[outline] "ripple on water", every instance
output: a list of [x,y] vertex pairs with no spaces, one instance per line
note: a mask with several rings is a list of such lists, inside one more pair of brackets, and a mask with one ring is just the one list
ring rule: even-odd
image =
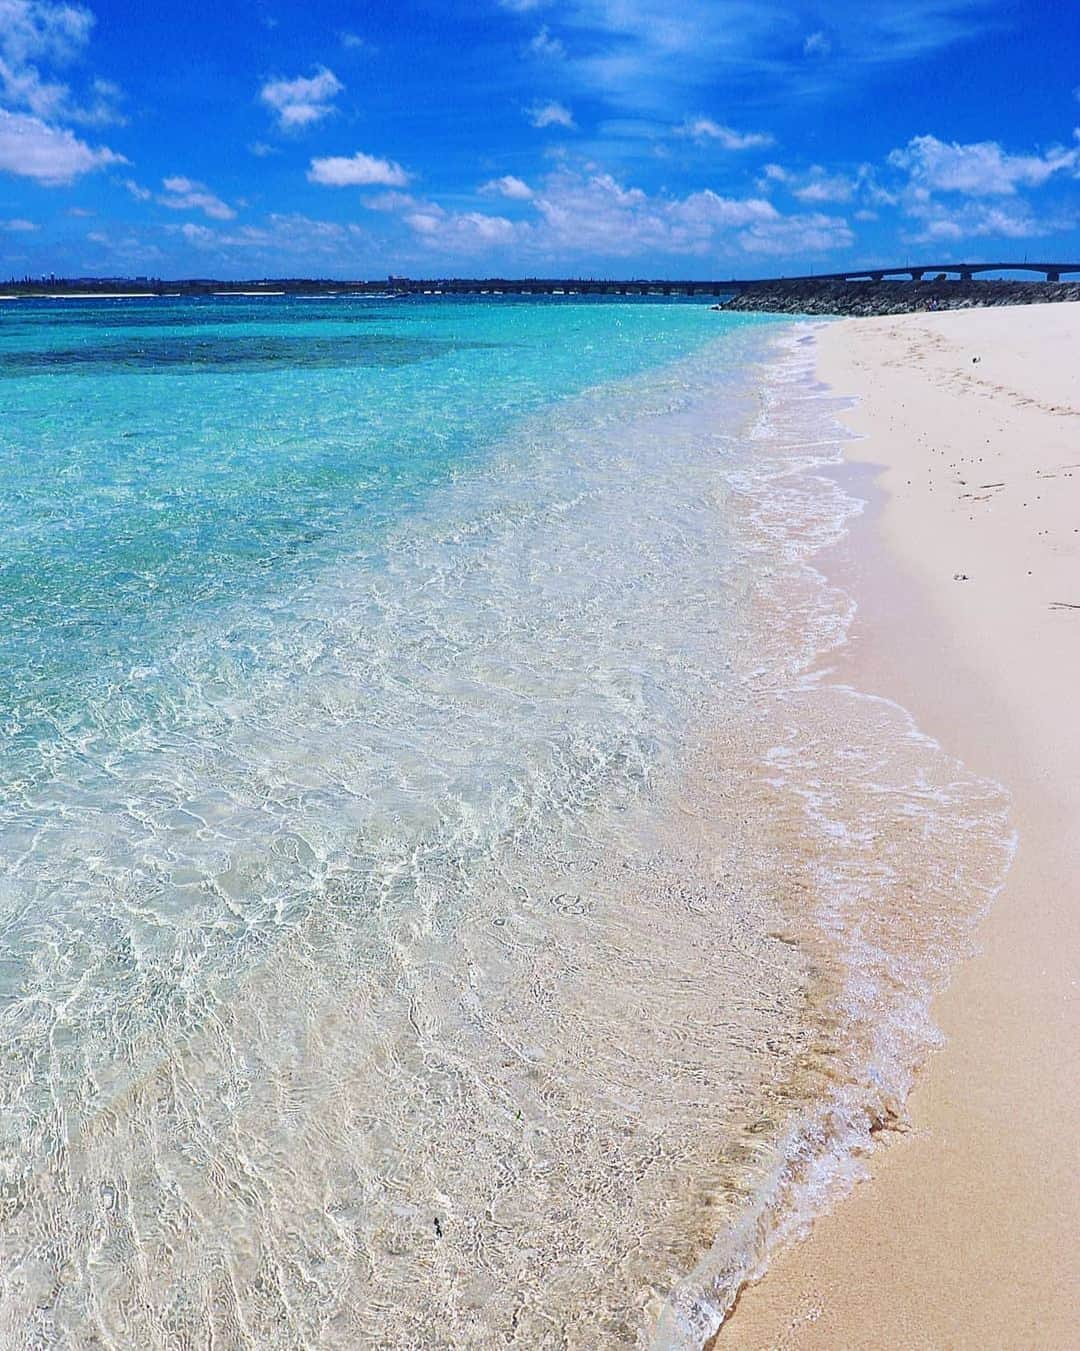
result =
[[954,765],[893,706],[806,677],[814,656],[843,637],[851,606],[808,567],[813,550],[837,535],[855,505],[815,471],[837,454],[837,433],[795,347],[762,393],[759,349],[747,339],[524,420],[498,457],[433,491],[382,540],[294,577],[266,603],[198,613],[139,672],[35,733],[39,765],[10,786],[0,827],[5,865],[0,979],[5,980],[0,1325],[8,1343],[183,1345],[591,1345],[699,1343],[792,1217],[810,1211],[895,1102],[929,1036],[925,1000],[996,884],[1007,852],[1000,794]]

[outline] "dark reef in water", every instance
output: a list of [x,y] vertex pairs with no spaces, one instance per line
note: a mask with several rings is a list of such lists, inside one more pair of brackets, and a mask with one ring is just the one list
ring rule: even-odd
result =
[[1006,280],[841,282],[799,279],[747,285],[718,308],[731,311],[864,317],[925,311],[1080,301],[1080,283],[1027,282]]
[[498,344],[375,333],[352,333],[330,337],[274,335],[263,333],[234,337],[225,335],[201,336],[140,335],[118,338],[109,334],[96,343],[0,352],[0,379],[75,370],[90,370],[116,372],[140,370],[154,374],[208,372],[320,369],[368,366],[383,369],[414,364],[454,352],[495,348]]

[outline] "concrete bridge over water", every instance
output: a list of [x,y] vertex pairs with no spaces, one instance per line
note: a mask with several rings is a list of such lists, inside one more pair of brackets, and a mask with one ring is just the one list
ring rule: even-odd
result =
[[639,279],[615,281],[592,279],[502,279],[498,278],[472,279],[453,278],[420,280],[390,276],[386,289],[399,294],[460,295],[466,294],[567,295],[721,295],[756,287],[773,287],[784,284],[841,283],[879,283],[890,281],[924,282],[931,280],[971,282],[979,275],[1001,273],[1031,273],[1055,284],[1067,275],[1080,275],[1080,262],[1024,262],[970,262],[862,268],[832,273],[706,281],[690,280],[683,281]]
[[959,263],[924,265],[916,267],[878,268],[863,269],[833,274],[819,274],[815,276],[783,279],[796,281],[823,280],[849,282],[868,281],[879,282],[892,279],[909,278],[914,281],[923,281],[930,275],[967,281],[973,280],[976,275],[1004,272],[1021,272],[1039,274],[1048,282],[1059,282],[1063,275],[1080,274],[1080,263],[1050,263],[1025,261],[1021,263],[1010,262]]

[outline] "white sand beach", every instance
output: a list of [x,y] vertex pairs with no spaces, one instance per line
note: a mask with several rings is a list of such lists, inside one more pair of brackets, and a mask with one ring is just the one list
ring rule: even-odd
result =
[[1080,922],[1080,305],[1063,304],[839,322],[820,330],[820,375],[836,392],[853,395],[846,474],[869,489],[872,507],[826,567],[854,591],[860,606],[839,674],[860,688],[899,700],[946,750],[1009,789],[1020,846],[1005,888],[978,932],[978,952],[959,968],[933,1011],[946,1040],[921,1073],[903,1132],[891,1133],[871,1159],[872,1178],[816,1223],[809,1238],[779,1255],[762,1281],[746,1291],[716,1342],[721,1348],[1075,1347],[1080,1290],[1075,1239],[1080,1229],[1077,978]]

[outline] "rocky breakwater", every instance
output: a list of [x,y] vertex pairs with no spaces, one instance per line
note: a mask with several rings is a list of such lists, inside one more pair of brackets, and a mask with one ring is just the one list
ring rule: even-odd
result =
[[1080,282],[1059,283],[991,280],[949,281],[822,282],[804,280],[768,282],[743,288],[718,308],[736,311],[839,316],[872,316],[936,310],[1059,302],[1080,301]]

